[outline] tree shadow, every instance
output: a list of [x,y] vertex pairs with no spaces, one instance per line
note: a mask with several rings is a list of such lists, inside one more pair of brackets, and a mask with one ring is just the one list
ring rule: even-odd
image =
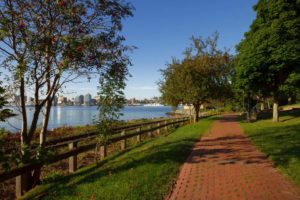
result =
[[269,128],[264,128],[259,130],[259,132],[249,135],[249,137],[253,139],[254,143],[267,154],[267,156],[271,158],[276,166],[288,166],[291,159],[295,159],[300,160],[300,124],[294,124],[296,125],[282,126],[275,127]]
[[239,115],[233,114],[226,114],[228,115],[224,115],[223,118],[222,117],[219,121],[224,123],[229,122],[236,122],[238,117],[239,117]]
[[241,135],[232,136],[220,137],[212,139],[205,139],[203,140],[195,146],[193,151],[190,155],[187,161],[189,163],[212,162],[216,162],[220,165],[226,165],[239,163],[242,164],[254,164],[273,165],[267,160],[267,156],[261,153],[252,145],[251,141],[248,137]]
[[[290,110],[288,110],[282,111],[284,110],[279,111],[279,116],[282,117],[290,117],[290,118],[282,120],[281,122],[287,121],[295,118],[300,117],[300,108],[294,108]],[[273,119],[272,118],[272,109],[271,111],[261,112],[259,112],[257,116],[257,120]]]
[[[130,170],[142,165],[153,164],[178,163],[183,163],[188,156],[193,145],[198,139],[185,139],[175,142],[170,142],[164,143],[160,145],[155,145],[145,149],[140,150],[136,151],[136,146],[124,152],[119,153],[113,156],[111,156],[95,165],[87,168],[84,168],[73,174],[47,181],[47,186],[39,193],[38,198],[41,199],[49,195],[51,196],[54,192],[62,196],[60,197],[66,196],[65,197],[74,195],[76,192],[76,187],[77,185],[93,183],[102,178],[106,176],[111,172],[115,174]],[[127,153],[126,158],[121,156]],[[142,146],[146,143],[143,143],[137,146]]]

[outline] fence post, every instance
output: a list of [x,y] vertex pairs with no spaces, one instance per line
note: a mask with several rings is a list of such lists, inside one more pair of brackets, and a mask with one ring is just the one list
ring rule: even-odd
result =
[[183,126],[184,124],[183,120],[182,122],[183,119],[182,118],[178,120],[181,121],[180,124],[180,126]]
[[[72,173],[76,171],[77,169],[77,155],[75,155],[70,157],[69,158],[69,172]],[[69,150],[72,150],[77,148],[77,142],[72,142],[67,146],[69,146]]]
[[[121,149],[124,150],[127,148],[127,140],[125,139],[123,140],[121,140]],[[126,131],[122,131],[121,134],[121,136],[125,136],[126,135]]]
[[165,132],[169,131],[168,130],[167,122],[168,123],[167,121],[166,121],[164,122],[165,126]]
[[[160,128],[158,128],[157,129],[157,134],[160,135]],[[158,127],[160,126],[160,125],[159,121],[157,124]]]
[[101,159],[104,159],[107,155],[107,144],[103,144],[100,148],[100,155]]
[[177,118],[176,120],[176,124],[179,128],[181,125],[179,121],[179,118]]
[[[149,137],[152,137],[152,131],[149,131],[148,134]],[[152,126],[150,125],[148,125],[148,129],[151,129]]]
[[30,187],[29,181],[30,179],[29,180],[31,173],[32,172],[28,172],[26,173],[16,177],[16,187],[15,191],[16,193],[16,197],[18,198],[22,197],[25,193],[25,192],[29,191]]
[[137,141],[138,143],[141,142],[141,134],[139,132],[141,131],[141,127],[140,127],[138,128],[137,129],[138,134],[137,137]]

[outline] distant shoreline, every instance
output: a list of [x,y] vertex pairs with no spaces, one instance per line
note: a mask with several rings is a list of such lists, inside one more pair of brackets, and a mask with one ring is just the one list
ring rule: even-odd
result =
[[[168,107],[168,105],[158,104],[160,105],[156,104],[153,105],[149,104],[127,104],[123,106],[139,106],[143,107],[141,106],[150,107]],[[52,105],[52,107],[67,107],[67,106],[71,107],[75,106],[82,107],[94,107],[99,105]],[[8,105],[5,107],[18,107],[15,105]],[[34,105],[26,105],[26,107],[34,107]]]
[[[58,105],[52,107],[50,114],[50,118],[48,127],[50,129],[62,126],[79,126],[87,124],[91,124],[98,119],[99,111],[97,106],[84,106],[62,105]],[[123,114],[120,116],[120,120],[128,120],[145,118],[145,119],[161,117],[166,117],[168,112],[172,111],[171,107],[167,106],[125,106],[120,112]],[[8,119],[7,122],[0,122],[0,127],[4,128],[13,132],[16,130],[21,128],[21,115],[19,115]],[[30,122],[34,113],[34,107],[28,106],[27,105],[26,110],[29,123]],[[14,111],[19,114],[19,107],[10,107],[10,109]],[[38,126],[42,125],[42,115],[39,116]]]

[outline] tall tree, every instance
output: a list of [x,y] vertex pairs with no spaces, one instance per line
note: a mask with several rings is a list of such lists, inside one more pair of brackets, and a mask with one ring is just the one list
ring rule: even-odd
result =
[[273,97],[273,122],[279,122],[278,108],[280,88],[287,81],[291,74],[299,71],[300,61],[300,0],[261,0],[253,7],[257,14],[256,18],[253,22],[249,30],[237,48],[238,52],[237,61],[237,81],[241,88],[247,93],[249,92],[258,93]]
[[[71,82],[77,78],[83,76],[88,76],[92,73],[98,73],[99,70],[108,71],[116,63],[125,63],[121,67],[127,67],[128,59],[124,54],[129,48],[123,45],[124,38],[119,33],[122,28],[122,20],[132,15],[132,8],[130,4],[120,0],[59,0],[53,1],[47,0],[43,1],[37,0],[4,0],[0,2],[0,52],[6,57],[2,65],[11,72],[11,78],[16,90],[16,94],[20,95],[20,104],[22,119],[21,141],[23,157],[22,163],[28,163],[33,156],[30,155],[31,143],[33,135],[36,131],[38,119],[44,107],[42,127],[40,133],[40,145],[42,149],[45,143],[50,111],[54,97],[65,83]],[[32,91],[35,100],[34,105],[34,112],[32,121],[28,121],[25,102],[25,92]],[[39,177],[39,171],[32,176],[29,172],[24,179],[31,180],[26,190],[35,184],[36,177]]]
[[210,37],[205,40],[198,38],[192,37],[192,43],[191,47],[186,49],[185,53],[185,57],[182,61],[173,59],[172,63],[167,66],[167,69],[162,70],[163,79],[159,84],[164,101],[174,106],[178,105],[179,103],[192,104],[195,112],[194,121],[198,121],[199,119],[200,105],[211,99],[218,98],[226,93],[229,83],[230,85],[229,76],[230,72],[231,72],[229,63],[230,59],[228,53],[217,49],[218,34],[216,34],[212,37]]

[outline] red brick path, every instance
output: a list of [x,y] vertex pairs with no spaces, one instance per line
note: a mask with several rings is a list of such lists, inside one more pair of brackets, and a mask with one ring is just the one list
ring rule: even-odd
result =
[[239,124],[235,120],[235,116],[231,115],[226,115],[223,120],[214,122],[210,134],[206,137],[204,137],[196,144],[187,160],[184,164],[171,194],[168,199],[173,200],[183,200],[187,199],[196,200],[204,199],[215,200],[240,200],[244,199],[267,200],[291,200],[300,199],[300,195],[298,188],[285,177],[278,172],[260,151],[258,151],[250,141],[243,133]]

